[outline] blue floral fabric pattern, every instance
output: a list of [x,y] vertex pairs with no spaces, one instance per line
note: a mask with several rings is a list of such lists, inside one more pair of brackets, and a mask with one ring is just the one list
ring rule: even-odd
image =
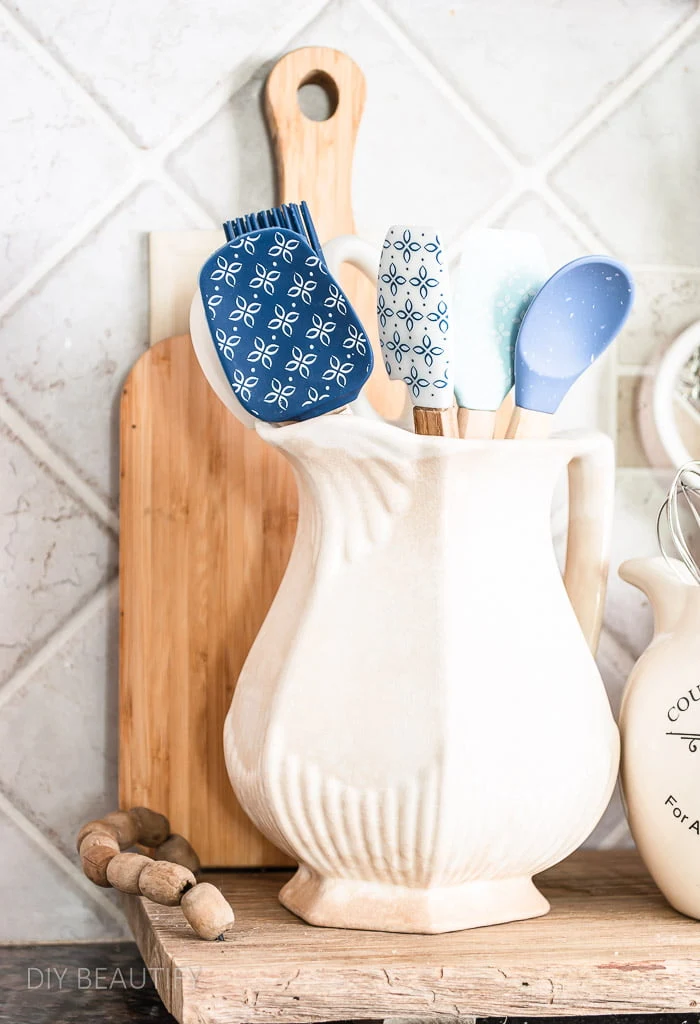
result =
[[377,308],[380,341],[388,375],[395,379],[400,379],[407,385],[414,405],[427,408],[447,408],[453,403],[453,385],[450,367],[450,344],[449,291],[441,241],[433,228],[400,225],[392,227],[385,238],[379,269]]
[[212,338],[222,366],[234,393],[247,411],[257,418],[273,423],[308,418],[338,409],[355,400],[370,374],[373,366],[372,349],[363,327],[342,290],[322,260],[301,235],[288,228],[265,228],[233,238],[207,260],[200,273],[200,288]]

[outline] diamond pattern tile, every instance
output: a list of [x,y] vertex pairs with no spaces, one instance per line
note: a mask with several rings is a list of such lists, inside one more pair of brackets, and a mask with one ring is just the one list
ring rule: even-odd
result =
[[625,259],[637,263],[700,264],[700,205],[694,199],[700,190],[700,120],[696,114],[700,106],[700,31],[678,54],[619,110],[609,117],[552,176],[552,183],[561,196]]
[[[140,166],[104,123],[110,117],[137,146],[153,147],[190,122],[193,130],[161,166],[144,162],[136,190],[13,307],[0,325],[0,392],[61,459],[44,467],[0,424],[0,599],[0,685],[55,636],[56,652],[0,694],[0,788],[46,839],[73,858],[72,837],[80,822],[115,803],[115,686],[116,612],[114,595],[76,630],[72,617],[116,572],[116,541],[59,479],[63,459],[113,509],[117,499],[117,414],[120,385],[146,343],[146,231],[192,226],[161,177],[170,176],[217,221],[274,201],[273,163],[261,106],[262,84],[281,46],[330,45],[350,53],[366,74],[368,93],[354,164],[354,205],[359,231],[378,246],[390,222],[435,220],[454,249],[465,228],[499,202],[514,183],[506,163],[452,100],[455,91],[525,165],[546,155],[698,7],[695,0],[520,0],[498,5],[485,0],[410,0],[292,0],[204,0],[195,7],[183,0],[98,5],[12,0],[0,28],[0,129],[6,142],[0,166],[0,300],[89,212]],[[596,426],[617,435],[621,456],[638,467],[619,470],[609,594],[598,661],[615,711],[635,657],[648,643],[652,621],[646,598],[616,578],[623,557],[656,553],[655,519],[669,476],[649,470],[635,431],[632,389],[637,380],[616,370],[642,365],[700,313],[700,127],[700,31],[619,108],[559,161],[548,182],[570,214],[539,192],[536,175],[497,223],[538,233],[554,267],[586,251],[575,233],[591,233],[637,268],[638,304],[616,350],[576,385],[557,418],[557,427]],[[0,938],[21,941],[118,937],[122,927],[75,885],[22,830],[0,812],[0,864],[13,885],[4,896]],[[630,842],[617,793],[587,844]],[[558,555],[564,554],[566,506],[563,488],[554,502],[553,527]],[[16,17],[45,51],[45,62],[11,25]],[[212,117],[207,97],[230,97]],[[80,99],[81,87],[95,98],[102,112]]]
[[8,881],[4,888],[2,913],[0,917],[0,942],[33,942],[39,939],[44,942],[82,940],[101,940],[123,938],[128,934],[127,925],[122,926],[75,886],[73,882],[11,821],[0,810],[0,846],[3,874]]
[[219,222],[241,213],[275,206],[275,182],[272,153],[262,113],[262,89],[269,65],[265,70],[257,73],[231,98],[229,102],[172,156],[169,165],[174,176]]
[[692,273],[671,269],[635,270],[636,294],[634,307],[629,320],[617,344],[620,364],[644,365],[657,356],[690,324],[700,319],[700,268]]
[[[308,45],[323,45],[342,49],[360,65],[367,79],[367,99],[355,152],[353,205],[359,232],[379,246],[390,222],[437,222],[449,241],[502,192],[508,183],[508,174],[490,149],[443,99],[429,80],[410,66],[392,38],[358,4],[336,0],[310,25],[290,42],[289,50]],[[220,218],[270,204],[275,196],[272,156],[260,115],[263,84],[271,63],[255,76],[172,160],[176,177],[200,198]],[[423,135],[428,125],[436,146]],[[416,145],[420,146],[420,159],[416,159]]]
[[114,592],[108,605],[100,609],[81,630],[67,639],[53,659],[33,673],[2,707],[0,714],[0,787],[11,800],[67,856],[75,860],[75,837],[81,825],[117,807],[117,704],[118,602]]
[[0,619],[0,683],[8,678],[9,674],[106,580],[116,569],[116,544],[111,534],[94,520],[81,503],[44,468],[38,465],[18,441],[2,429],[0,433],[0,461],[3,485],[0,489],[0,548],[2,555],[0,574],[0,591],[3,613]]
[[47,279],[0,324],[0,338],[4,368],[2,390],[42,434],[106,500],[116,508],[118,485],[118,422],[120,389],[132,364],[147,347],[148,282],[147,273],[147,232],[151,229],[192,227],[159,186],[151,185],[139,190],[75,251],[59,265]]
[[39,0],[14,0],[13,6],[32,31],[108,109],[136,142],[151,147],[168,135],[182,119],[193,112],[213,88],[228,80],[244,80],[259,62],[259,54],[251,66],[247,60],[262,49],[294,17],[311,16],[320,3],[300,0],[265,0],[264,12],[258,0],[203,0],[195,5],[185,0],[125,0],[112,4],[85,4],[79,0],[64,0],[59,4],[46,4]]
[[378,0],[418,48],[424,51],[461,94],[477,109],[522,159],[530,162],[543,155],[622,79],[664,36],[694,11],[694,0],[648,0],[631,8],[626,0],[596,0],[586,3],[575,0],[523,0],[505,5],[474,0],[457,0],[439,5],[430,0]]
[[0,134],[5,141],[0,162],[0,298],[30,271],[45,249],[58,242],[80,217],[124,178],[128,170],[128,159],[123,152],[49,74],[39,67],[13,36],[0,29]]

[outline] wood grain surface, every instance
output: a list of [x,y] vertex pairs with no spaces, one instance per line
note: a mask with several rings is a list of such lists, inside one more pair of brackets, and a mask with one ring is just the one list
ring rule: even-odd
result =
[[289,862],[256,831],[235,800],[225,769],[222,735],[224,720],[242,664],[272,601],[288,561],[296,526],[296,487],[290,470],[280,455],[234,419],[212,393],[196,361],[188,335],[161,341],[140,358],[127,378],[121,405],[120,676],[120,799],[122,806],[148,805],[168,815],[173,830],[188,837],[205,865],[279,865]]
[[675,912],[660,895],[634,851],[590,851],[577,853],[536,880],[553,907],[546,917],[455,933],[427,936],[315,928],[294,917],[277,902],[277,892],[289,874],[228,872],[207,877],[220,886],[234,907],[238,923],[228,942],[207,944],[195,939],[175,909],[157,906],[137,897],[127,897],[127,915],[147,965],[158,968],[155,980],[166,1005],[182,1023],[223,1024],[252,1021],[303,1022],[379,1017],[504,1016],[548,1017],[629,1013],[695,1012],[700,999],[700,924]]

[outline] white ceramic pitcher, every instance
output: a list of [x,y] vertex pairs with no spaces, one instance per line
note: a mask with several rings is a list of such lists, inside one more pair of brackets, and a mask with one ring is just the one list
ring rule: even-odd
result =
[[[613,486],[613,454],[609,438],[590,434],[534,441],[468,441],[415,435],[375,420],[341,413],[281,427],[258,425],[259,433],[291,462],[298,480],[300,505],[298,533],[287,573],[240,676],[225,727],[225,753],[231,780],[245,810],[268,839],[299,861],[299,869],[279,895],[284,905],[313,924],[396,931],[441,932],[536,916],[549,909],[530,877],[566,856],[590,833],[606,806],[618,771],[618,735],[594,658],[604,598]],[[553,551],[549,515],[555,482],[569,464],[570,517],[565,589]]]

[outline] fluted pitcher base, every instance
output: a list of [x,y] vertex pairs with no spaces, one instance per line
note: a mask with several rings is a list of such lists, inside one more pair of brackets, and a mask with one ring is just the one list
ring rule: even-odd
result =
[[296,873],[280,891],[279,899],[285,907],[311,924],[322,926],[384,931],[432,934],[473,928],[540,916],[549,912],[550,906],[529,877],[471,882],[456,886],[423,889],[364,881],[323,877],[305,865],[300,865]]

